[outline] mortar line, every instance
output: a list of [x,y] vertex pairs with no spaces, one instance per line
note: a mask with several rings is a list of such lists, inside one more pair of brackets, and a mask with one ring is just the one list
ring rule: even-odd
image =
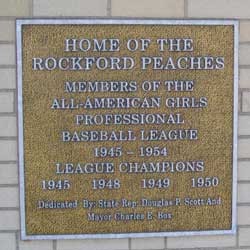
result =
[[55,240],[52,241],[52,246],[53,250],[57,250],[57,241]]
[[164,249],[167,250],[167,237],[165,237],[164,240]]
[[250,45],[250,41],[241,41],[243,42],[239,42],[239,45]]
[[242,112],[242,94],[243,90],[240,88],[238,88],[238,107],[239,105],[238,109],[238,113]]
[[[15,89],[13,96],[14,94],[14,104],[13,102],[14,108],[14,112],[17,113],[17,90]],[[17,123],[16,122],[16,124],[17,124]]]
[[14,112],[2,112],[0,113],[0,117],[5,116],[16,116],[17,115],[16,112],[12,111]]
[[16,17],[14,16],[0,16],[0,20],[2,21],[6,21],[4,20],[9,21],[15,21]]
[[0,117],[16,117],[16,113],[12,112],[2,112],[1,114],[0,112]]
[[15,41],[13,40],[2,40],[1,42],[0,40],[0,45],[10,44],[13,45],[15,44]]
[[9,188],[14,187],[18,187],[18,184],[0,184],[0,188],[4,188],[8,187]]
[[238,89],[242,92],[246,91],[244,92],[250,92],[250,88],[243,88],[245,87]]
[[[165,250],[162,248],[158,249],[160,248],[152,248],[154,249],[150,248],[150,250]],[[137,249],[133,249],[136,250],[142,250],[142,248],[135,248]],[[196,250],[198,249],[194,249],[192,250]],[[177,250],[179,249],[174,249]],[[187,249],[182,249],[185,250]],[[133,239],[134,239],[134,238],[133,237]],[[203,249],[202,248],[202,250],[203,250]]]
[[131,250],[131,238],[129,238],[128,241],[128,249]]
[[187,18],[188,16],[188,0],[184,0],[184,17]]
[[32,18],[34,14],[33,7],[33,0],[30,0],[29,3],[29,9],[30,7],[29,13]]
[[109,16],[111,16],[111,8],[112,2],[111,1],[113,0],[107,0],[107,16],[111,17]]
[[0,165],[3,164],[17,164],[17,161],[15,160],[10,160],[8,161],[0,161]]
[[250,137],[250,135],[238,135],[238,139],[249,139]]
[[238,158],[238,161],[241,162],[250,161],[250,158]]
[[3,88],[4,89],[0,89],[0,92],[13,92],[14,94],[15,90],[13,87],[13,89],[9,89]]
[[[249,229],[249,227],[250,225],[238,225],[239,230],[241,228],[245,229]],[[250,245],[246,247],[248,247],[249,249]]]
[[238,114],[242,116],[250,116],[250,112],[239,112]]
[[249,184],[250,182],[250,180],[238,180],[238,183],[241,184]]
[[16,69],[16,65],[2,64],[0,65],[0,69]]
[[[193,248],[183,248],[183,250],[235,250],[235,246],[231,247],[209,247]],[[166,249],[169,250],[179,250],[179,248],[168,248],[170,249]],[[239,248],[241,249],[245,249],[247,248],[247,249],[250,247],[244,247],[246,248]]]
[[240,91],[240,101],[241,99],[240,108],[241,113],[243,110],[243,91]]
[[0,211],[19,211],[19,207],[0,207]]
[[3,233],[16,233],[17,232],[18,234],[18,230],[0,230],[0,234]]
[[15,233],[16,237],[16,250],[19,250],[19,231],[18,231]]
[[241,135],[243,136],[238,136],[238,139],[245,140],[250,138],[248,135]]
[[239,65],[239,69],[250,69],[250,65]]
[[241,207],[246,206],[250,206],[250,202],[239,202],[238,201],[237,206]]
[[[214,249],[219,250],[235,250],[236,244],[235,246],[229,247],[218,247],[214,248]],[[212,247],[208,249],[213,249]],[[203,249],[202,248],[202,250],[203,250]]]
[[5,141],[16,141],[17,140],[17,136],[0,136],[0,140]]

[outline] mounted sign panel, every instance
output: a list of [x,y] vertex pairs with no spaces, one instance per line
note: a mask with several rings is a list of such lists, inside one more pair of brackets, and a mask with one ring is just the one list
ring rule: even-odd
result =
[[17,20],[18,115],[21,218],[21,229],[22,239],[108,238],[214,234],[235,233],[237,130],[238,25],[237,21],[213,20],[114,20],[107,19],[69,20],[53,20]]

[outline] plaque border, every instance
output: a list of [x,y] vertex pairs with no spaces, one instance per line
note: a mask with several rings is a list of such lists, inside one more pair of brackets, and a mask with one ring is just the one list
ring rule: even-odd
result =
[[[19,178],[20,211],[21,236],[21,240],[66,239],[89,239],[122,238],[158,237],[164,237],[169,236],[173,237],[180,236],[208,235],[229,234],[235,234],[237,229],[237,221],[236,217],[237,203],[237,147],[238,111],[238,68],[239,28],[239,21],[236,19],[158,19],[146,18],[142,19],[138,18],[129,19],[123,18],[101,18],[90,17],[86,18],[82,18],[62,19],[58,18],[39,19],[25,18],[16,19],[16,59],[17,81],[17,108],[18,112],[17,116],[18,134],[18,156]],[[23,120],[22,79],[23,68],[22,63],[22,25],[45,25],[43,24],[56,25],[79,24],[108,25],[116,24],[133,25],[213,25],[229,25],[234,27],[234,93],[233,102],[234,106],[233,123],[233,150],[232,193],[232,226],[230,230],[179,231],[167,232],[157,232],[127,233],[79,234],[32,235],[28,235],[26,231],[26,227],[25,223],[26,219],[25,202],[25,187],[24,164]]]

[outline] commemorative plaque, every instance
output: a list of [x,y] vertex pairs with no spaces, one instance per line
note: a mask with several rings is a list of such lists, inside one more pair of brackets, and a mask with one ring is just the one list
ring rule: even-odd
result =
[[99,238],[139,237],[229,233],[235,233],[237,129],[237,104],[238,30],[236,21],[214,20],[119,20],[112,19],[64,20],[17,20],[18,113],[21,223],[22,239]]

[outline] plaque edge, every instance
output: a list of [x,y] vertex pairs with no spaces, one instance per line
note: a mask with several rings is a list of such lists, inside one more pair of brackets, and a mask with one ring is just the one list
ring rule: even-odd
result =
[[[21,240],[37,240],[78,239],[94,239],[127,238],[158,237],[164,237],[169,236],[173,237],[184,236],[196,236],[209,235],[236,234],[237,230],[237,161],[238,145],[237,141],[238,137],[238,84],[239,42],[239,23],[238,19],[183,19],[137,18],[100,18],[90,17],[84,18],[16,18],[16,54],[17,104],[17,108],[18,152],[18,160],[20,207],[20,227]],[[47,24],[51,25],[84,24],[91,24],[95,25],[102,24],[110,25],[114,24],[141,25],[213,25],[219,25],[234,26],[234,70],[233,68],[234,76],[233,111],[233,147],[232,151],[233,155],[232,162],[233,167],[232,172],[232,218],[231,229],[227,230],[212,230],[192,231],[160,232],[130,233],[122,233],[112,234],[108,233],[102,234],[66,234],[44,235],[28,235],[26,232],[25,190],[24,166],[23,135],[23,122],[22,89],[22,25],[42,25]]]

